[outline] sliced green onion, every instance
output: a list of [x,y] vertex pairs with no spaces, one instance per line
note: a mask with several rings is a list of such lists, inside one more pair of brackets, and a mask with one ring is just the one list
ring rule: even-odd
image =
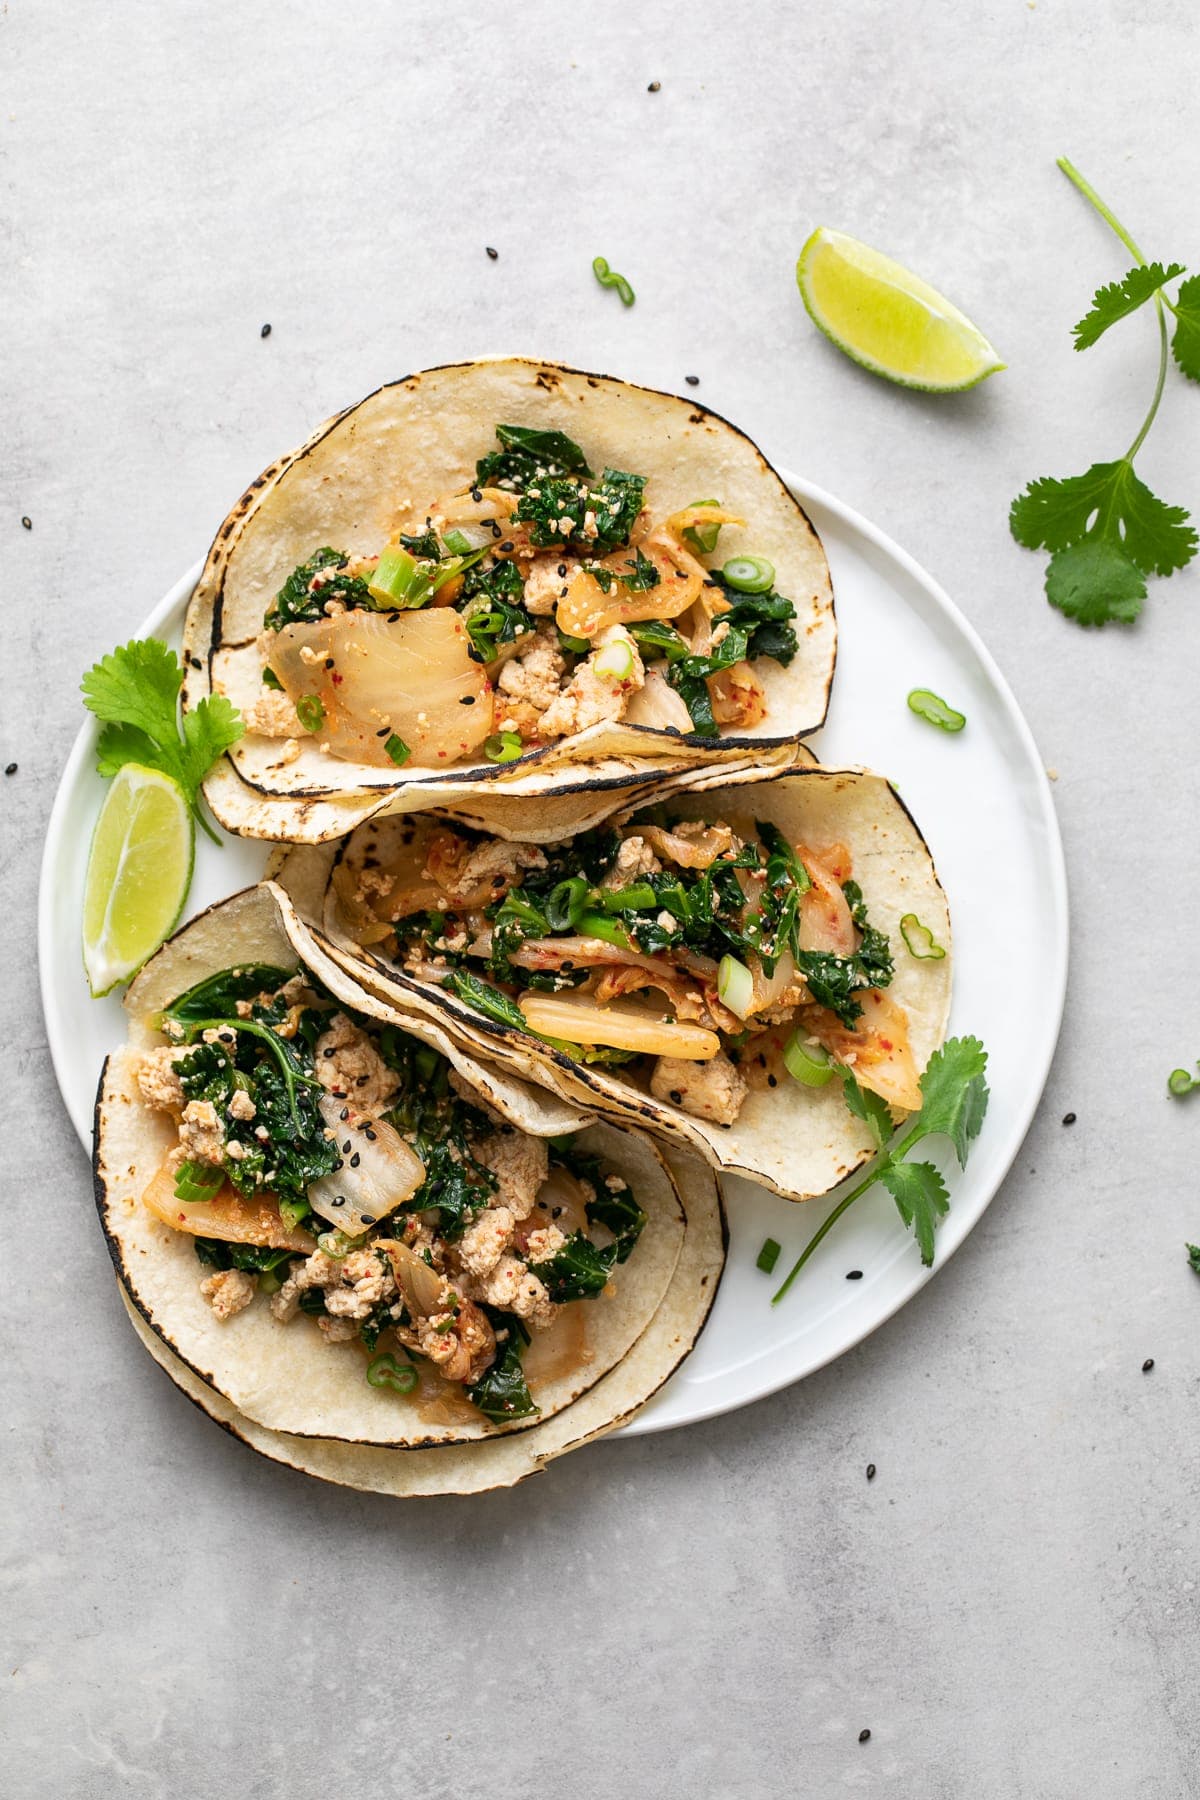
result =
[[295,703],[296,712],[305,730],[309,732],[316,732],[325,721],[325,709],[318,695],[303,695]]
[[416,1049],[413,1060],[415,1070],[420,1080],[428,1085],[436,1075],[440,1059],[439,1053],[430,1046],[421,1046]]
[[[698,554],[709,555],[715,550],[721,528],[721,521],[704,525],[696,524],[685,528],[682,534],[683,541]],[[712,507],[716,508],[720,506],[720,502],[714,499],[705,499],[691,502],[691,508]]]
[[348,1235],[339,1228],[332,1228],[319,1233],[316,1240],[318,1248],[331,1259],[342,1260],[353,1250],[362,1247],[365,1241],[366,1233],[355,1236]]
[[1182,1097],[1200,1085],[1200,1079],[1190,1074],[1186,1069],[1177,1068],[1169,1075],[1167,1083],[1168,1090],[1174,1097]]
[[381,551],[376,569],[367,578],[368,592],[382,608],[412,608],[421,606],[429,593],[433,573],[436,566],[426,562],[420,562],[399,544],[389,544]]
[[403,766],[409,759],[411,755],[410,747],[396,734],[392,732],[384,742],[384,751],[397,767]]
[[726,954],[721,959],[718,975],[718,996],[723,1005],[743,1019],[748,1015],[753,1004],[753,975],[746,965],[730,954]]
[[544,903],[545,916],[553,931],[575,931],[587,907],[590,889],[584,878],[577,876],[559,882],[551,891]]
[[834,1073],[834,1065],[828,1051],[818,1045],[805,1045],[798,1031],[789,1040],[783,1051],[783,1062],[789,1074],[801,1084],[813,1088],[823,1087],[831,1080]]
[[282,1284],[279,1276],[274,1269],[258,1271],[258,1291],[263,1294],[269,1295],[279,1290]]
[[417,1369],[411,1363],[399,1364],[391,1353],[383,1353],[372,1360],[367,1366],[366,1377],[368,1384],[377,1389],[387,1387],[403,1395],[412,1394],[418,1383],[419,1377]]
[[566,652],[578,655],[585,654],[591,650],[590,640],[568,634],[558,630],[559,648]]
[[626,929],[615,920],[606,917],[602,914],[589,912],[582,915],[579,919],[577,929],[579,935],[607,942],[623,949],[631,949],[636,948]]
[[271,691],[284,692],[283,684],[270,666],[265,666],[262,672],[262,685]]
[[768,1236],[764,1241],[756,1260],[756,1267],[764,1273],[771,1274],[775,1269],[781,1250],[780,1242]]
[[741,555],[733,558],[726,562],[721,571],[725,583],[736,591],[749,594],[767,593],[773,586],[776,572],[773,564],[764,557],[752,555]]
[[902,916],[900,923],[901,935],[910,954],[921,960],[943,960],[946,954],[945,948],[936,941],[931,930],[923,924],[915,914],[909,913]]
[[956,733],[962,730],[966,722],[965,715],[956,711],[931,690],[919,688],[911,691],[906,698],[910,710],[930,724],[948,733]]
[[593,272],[602,286],[616,288],[622,302],[627,308],[635,302],[635,293],[627,279],[610,270],[607,260],[601,256],[597,256],[592,263]]
[[599,890],[598,897],[604,910],[608,912],[622,912],[635,911],[658,906],[658,900],[654,889],[645,883],[636,883],[618,890]]
[[452,529],[444,534],[443,543],[454,555],[463,556],[471,553],[474,547],[464,533],[457,529]]
[[306,1200],[291,1200],[280,1198],[277,1203],[281,1221],[286,1229],[293,1230],[309,1217],[311,1211]]
[[185,1203],[198,1203],[211,1202],[224,1183],[224,1173],[220,1167],[196,1160],[184,1160],[176,1171],[174,1192],[176,1198]]
[[497,735],[489,736],[483,745],[485,756],[492,762],[503,764],[519,759],[524,749],[523,741],[519,733],[512,731],[503,731]]
[[597,676],[618,681],[629,680],[633,673],[634,661],[632,646],[624,639],[618,638],[601,648],[596,655],[593,667]]

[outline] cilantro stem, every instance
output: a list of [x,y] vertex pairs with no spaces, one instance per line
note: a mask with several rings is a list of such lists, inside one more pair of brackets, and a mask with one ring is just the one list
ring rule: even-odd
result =
[[888,1149],[873,1162],[869,1172],[837,1205],[818,1229],[803,1250],[772,1299],[771,1304],[776,1305],[782,1301],[794,1281],[831,1228],[852,1204],[874,1185],[885,1165],[901,1160],[909,1147],[922,1135],[918,1123],[914,1123],[904,1135],[892,1141]]
[[[1132,255],[1139,266],[1146,267],[1146,259],[1139,246],[1080,171],[1065,156],[1057,158],[1057,165],[1089,202]],[[1167,371],[1169,343],[1163,296],[1160,290],[1153,295],[1160,331],[1160,361],[1157,381],[1151,405],[1138,433],[1123,460],[1131,463],[1150,430],[1160,405]]]

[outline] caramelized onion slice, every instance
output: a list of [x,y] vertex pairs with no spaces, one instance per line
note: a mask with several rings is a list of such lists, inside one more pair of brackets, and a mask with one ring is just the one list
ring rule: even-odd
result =
[[293,702],[315,695],[323,714],[315,735],[335,756],[387,768],[401,767],[384,746],[394,737],[407,747],[413,765],[444,766],[472,755],[493,729],[493,694],[481,665],[470,658],[467,632],[459,615],[449,608],[399,613],[398,617],[357,609],[323,622],[285,626],[276,636],[270,663]]
[[801,898],[798,943],[802,950],[829,952],[841,956],[852,955],[857,946],[857,934],[841,883],[848,875],[835,874],[828,861],[801,846],[798,853],[813,883]]
[[632,696],[625,709],[624,722],[664,730],[673,728],[683,734],[690,734],[693,728],[691,717],[682,698],[659,671],[653,668],[646,668],[643,687]]
[[700,1026],[668,1019],[644,1008],[600,1006],[585,997],[528,992],[520,996],[519,1004],[529,1026],[539,1033],[574,1043],[604,1046],[693,1061],[708,1061],[717,1054],[721,1046],[717,1034]]
[[[566,579],[567,592],[557,603],[556,622],[564,634],[591,640],[614,623],[623,625],[655,619],[675,619],[687,610],[701,594],[707,571],[665,532],[656,532],[643,539],[638,548],[655,566],[660,577],[656,586],[633,592],[617,579],[607,592],[583,564],[577,564]],[[627,576],[635,554],[631,546],[596,561],[592,566],[610,571],[614,576]]]

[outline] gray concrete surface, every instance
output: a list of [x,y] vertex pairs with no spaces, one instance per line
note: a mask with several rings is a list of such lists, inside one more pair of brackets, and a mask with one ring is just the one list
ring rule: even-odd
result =
[[[1025,479],[1121,452],[1153,385],[1154,331],[1143,318],[1077,359],[1068,335],[1093,286],[1123,272],[1122,254],[1053,168],[1065,150],[1093,177],[1152,255],[1200,259],[1195,10],[1181,0],[711,5],[271,5],[10,0],[0,13],[3,212],[0,524],[6,630],[0,686],[0,802],[6,1003],[3,1568],[0,1789],[23,1800],[102,1796],[717,1797],[876,1795],[921,1800],[1172,1800],[1199,1792],[1196,1401],[1200,1288],[1182,1253],[1200,1234],[1200,1107],[1166,1099],[1165,1072],[1200,1055],[1190,941],[1199,877],[1194,730],[1200,595],[1194,571],[1156,585],[1138,630],[1085,636],[1048,610],[1039,561],[1010,542],[1006,506]],[[37,856],[58,773],[80,717],[75,684],[196,556],[246,478],[335,407],[408,368],[512,346],[680,388],[686,373],[776,455],[871,514],[946,582],[1011,678],[1051,766],[1071,864],[1076,948],[1066,1027],[1043,1107],[1013,1174],[963,1253],[888,1328],[815,1379],[738,1415],[663,1438],[599,1446],[508,1497],[406,1507],[334,1492],[260,1462],[198,1417],[148,1363],[121,1316],[90,1205],[87,1169],[57,1099],[38,1007],[33,941]],[[792,285],[794,255],[815,222],[835,223],[912,261],[968,308],[1009,356],[1009,373],[960,401],[910,396],[860,375],[811,330]],[[1166,497],[1200,506],[1200,394],[1174,377],[1143,463]],[[630,312],[592,282],[597,251],[637,287]]]

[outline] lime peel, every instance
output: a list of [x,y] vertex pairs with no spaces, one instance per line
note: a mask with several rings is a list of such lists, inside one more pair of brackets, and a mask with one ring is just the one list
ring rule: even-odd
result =
[[797,263],[796,276],[803,303],[817,328],[859,366],[900,385],[928,392],[962,392],[1006,367],[993,346],[961,311],[923,280],[897,262],[848,235],[820,226],[807,238]]

